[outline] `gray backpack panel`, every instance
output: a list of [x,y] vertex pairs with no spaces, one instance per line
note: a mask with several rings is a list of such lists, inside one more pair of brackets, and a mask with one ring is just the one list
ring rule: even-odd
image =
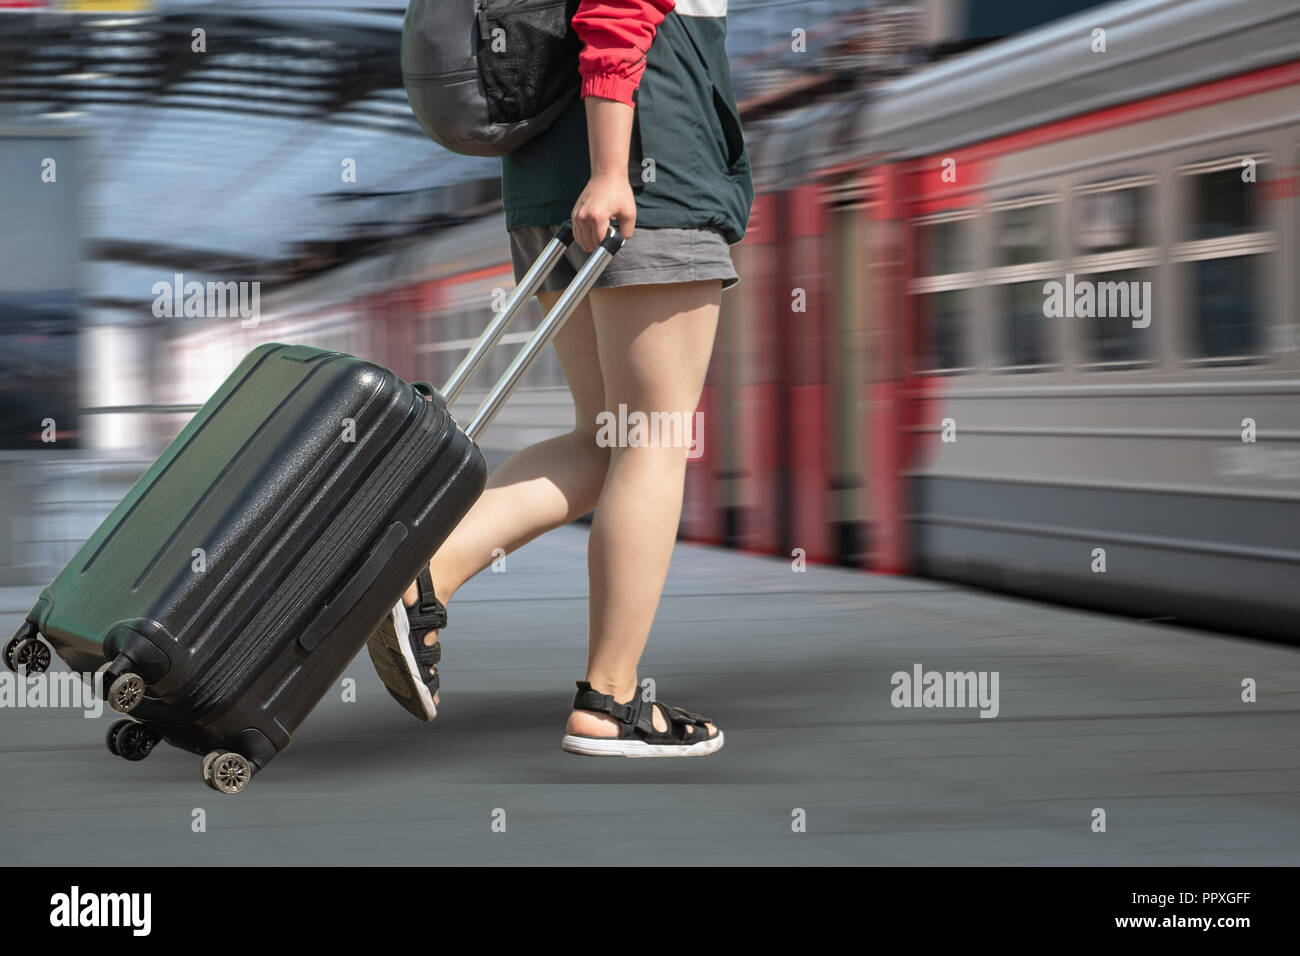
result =
[[571,24],[579,0],[411,0],[405,14],[401,50],[401,69],[411,108],[429,137],[453,152],[479,156],[499,156],[513,151],[545,129],[578,92],[581,83],[576,62],[581,45]]

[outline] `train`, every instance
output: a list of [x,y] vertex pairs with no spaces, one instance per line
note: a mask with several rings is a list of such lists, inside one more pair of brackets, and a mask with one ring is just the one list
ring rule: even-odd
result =
[[[745,126],[757,192],[747,236],[732,251],[742,282],[724,296],[719,335],[700,405],[705,433],[688,468],[682,539],[878,573],[919,575],[1149,619],[1286,640],[1300,636],[1300,189],[1300,6],[1286,0],[1132,0],[1100,7]],[[258,328],[174,326],[168,349],[170,401],[200,401],[247,349],[268,340],[291,340],[373,357],[409,379],[445,380],[513,281],[502,217],[496,214],[268,295]],[[542,362],[483,442],[490,459],[572,426],[572,410],[557,361]],[[534,302],[513,342],[540,319]],[[493,378],[509,356],[499,355],[483,377]]]

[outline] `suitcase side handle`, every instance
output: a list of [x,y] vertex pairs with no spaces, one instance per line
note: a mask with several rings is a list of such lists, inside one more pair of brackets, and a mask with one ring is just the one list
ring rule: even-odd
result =
[[407,527],[398,520],[390,525],[371,553],[328,604],[324,606],[299,635],[298,642],[306,652],[310,652],[341,623],[346,615],[370,589],[396,553],[401,544],[407,536]]
[[625,240],[615,225],[611,225],[607,236],[590,256],[532,335],[518,353],[484,400],[465,429],[467,436],[475,442],[496,416],[520,381],[586,295],[613,257],[621,248]]
[[496,314],[441,390],[441,394],[448,407],[452,404],[484,361],[495,349],[526,303],[534,294],[562,257],[574,238],[570,222],[565,222],[510,294],[500,312]]

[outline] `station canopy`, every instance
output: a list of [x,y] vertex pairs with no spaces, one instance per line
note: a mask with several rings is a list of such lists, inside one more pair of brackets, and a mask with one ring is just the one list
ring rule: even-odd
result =
[[[410,111],[401,80],[399,44],[404,6],[399,0],[252,0],[219,4],[182,0],[0,0],[0,132],[83,132],[77,153],[83,172],[88,296],[101,312],[134,311],[160,272],[185,271],[188,277],[258,279],[271,285],[295,281],[413,234],[478,217],[499,204],[499,161],[450,154],[427,139]],[[739,95],[756,87],[774,64],[793,71],[813,60],[787,52],[793,23],[827,31],[836,16],[863,7],[863,0],[731,0],[728,44]],[[355,167],[355,183],[343,177]]]

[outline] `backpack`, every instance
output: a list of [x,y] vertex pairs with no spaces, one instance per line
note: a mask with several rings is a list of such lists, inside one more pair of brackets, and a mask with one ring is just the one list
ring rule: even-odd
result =
[[571,24],[580,0],[411,0],[406,10],[401,41],[401,70],[411,108],[422,128],[432,139],[453,152],[478,156],[499,156],[513,151],[546,129],[579,91],[578,55],[582,46]]

